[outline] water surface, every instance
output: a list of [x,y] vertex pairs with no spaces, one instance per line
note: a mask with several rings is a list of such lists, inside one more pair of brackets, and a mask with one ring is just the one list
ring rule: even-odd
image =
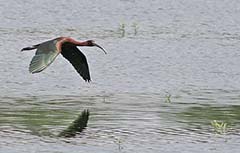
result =
[[[235,1],[198,0],[194,1],[189,0],[179,1],[153,0],[149,1],[143,0],[138,1],[132,0],[91,1],[63,0],[58,1],[44,0],[36,3],[28,0],[19,2],[0,0],[0,35],[0,49],[1,53],[0,60],[0,152],[8,153],[27,152],[51,153],[78,152],[169,152],[235,152],[239,150],[240,89],[239,48],[240,31],[239,2]],[[34,53],[30,51],[21,53],[21,48],[54,38],[60,36],[69,36],[80,40],[93,39],[108,51],[107,56],[95,48],[81,48],[88,60],[92,79],[92,83],[85,83],[78,75],[70,64],[60,55],[52,65],[41,73],[32,75],[28,71],[28,65]],[[66,128],[84,109],[89,109],[91,113],[87,129],[73,138],[60,138],[56,135]],[[228,127],[226,133],[218,135],[210,124],[214,119],[227,123]],[[125,28],[121,30],[123,24]]]

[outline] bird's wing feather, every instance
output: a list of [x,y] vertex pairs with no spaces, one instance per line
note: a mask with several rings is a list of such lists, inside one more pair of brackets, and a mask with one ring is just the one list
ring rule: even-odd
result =
[[59,53],[56,48],[56,43],[53,41],[47,41],[49,42],[45,42],[39,45],[36,52],[34,57],[32,59],[29,67],[29,71],[32,73],[36,73],[40,72],[49,66],[55,59],[58,55]]
[[72,64],[75,69],[80,75],[84,80],[89,82],[91,80],[90,78],[90,74],[88,65],[87,60],[85,56],[76,46],[64,45],[63,44],[61,54]]

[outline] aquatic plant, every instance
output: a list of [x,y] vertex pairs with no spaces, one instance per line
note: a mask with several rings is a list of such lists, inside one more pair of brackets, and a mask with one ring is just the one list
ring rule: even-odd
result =
[[121,151],[123,149],[122,144],[122,142],[120,138],[116,138],[114,142],[118,145],[118,150]]
[[89,117],[90,114],[88,110],[84,110],[78,117],[78,118],[71,123],[66,129],[59,133],[61,134],[57,135],[60,137],[74,137],[78,132],[82,132],[85,127],[87,127],[87,124]]
[[[127,28],[126,24],[122,22],[122,23],[119,24],[119,26],[118,30],[121,36],[121,37],[125,37],[126,35],[126,28]],[[139,27],[137,23],[135,22],[134,23],[133,22],[131,26],[133,29],[135,37],[136,36],[138,32]]]
[[166,97],[165,103],[166,102],[167,103],[171,103],[171,97],[172,95],[171,94],[167,94]]
[[137,23],[133,23],[132,26],[134,30],[134,35],[137,35],[138,29],[139,28]]
[[119,28],[119,30],[122,38],[123,36],[124,38],[126,30],[125,29],[125,23],[120,23]]
[[212,122],[211,120],[211,125],[214,129],[215,132],[219,134],[223,134],[226,133],[227,129],[227,123],[220,121],[213,120]]

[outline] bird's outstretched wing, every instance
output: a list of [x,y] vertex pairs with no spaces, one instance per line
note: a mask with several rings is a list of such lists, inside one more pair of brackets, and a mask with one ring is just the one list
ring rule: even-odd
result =
[[75,69],[81,76],[85,81],[91,81],[89,69],[88,65],[87,60],[84,54],[75,46],[64,44],[63,43],[61,54],[72,64]]
[[56,47],[56,42],[55,40],[51,40],[38,45],[37,50],[34,57],[32,59],[29,67],[29,71],[32,73],[36,73],[40,72],[49,66],[54,60],[57,56],[58,56],[59,52]]

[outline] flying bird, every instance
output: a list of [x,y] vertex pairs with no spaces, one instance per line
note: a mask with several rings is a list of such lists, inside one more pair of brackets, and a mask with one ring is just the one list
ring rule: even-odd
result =
[[89,47],[95,46],[99,48],[106,54],[106,51],[92,40],[82,41],[77,41],[69,37],[60,37],[53,39],[39,44],[28,47],[23,48],[21,51],[25,51],[30,50],[37,49],[35,55],[32,59],[29,68],[29,72],[32,73],[38,73],[42,71],[50,65],[56,58],[59,54],[60,54],[69,61],[84,80],[88,82],[91,81],[90,75],[89,68],[86,57],[85,56],[77,47],[78,46],[91,46]]

